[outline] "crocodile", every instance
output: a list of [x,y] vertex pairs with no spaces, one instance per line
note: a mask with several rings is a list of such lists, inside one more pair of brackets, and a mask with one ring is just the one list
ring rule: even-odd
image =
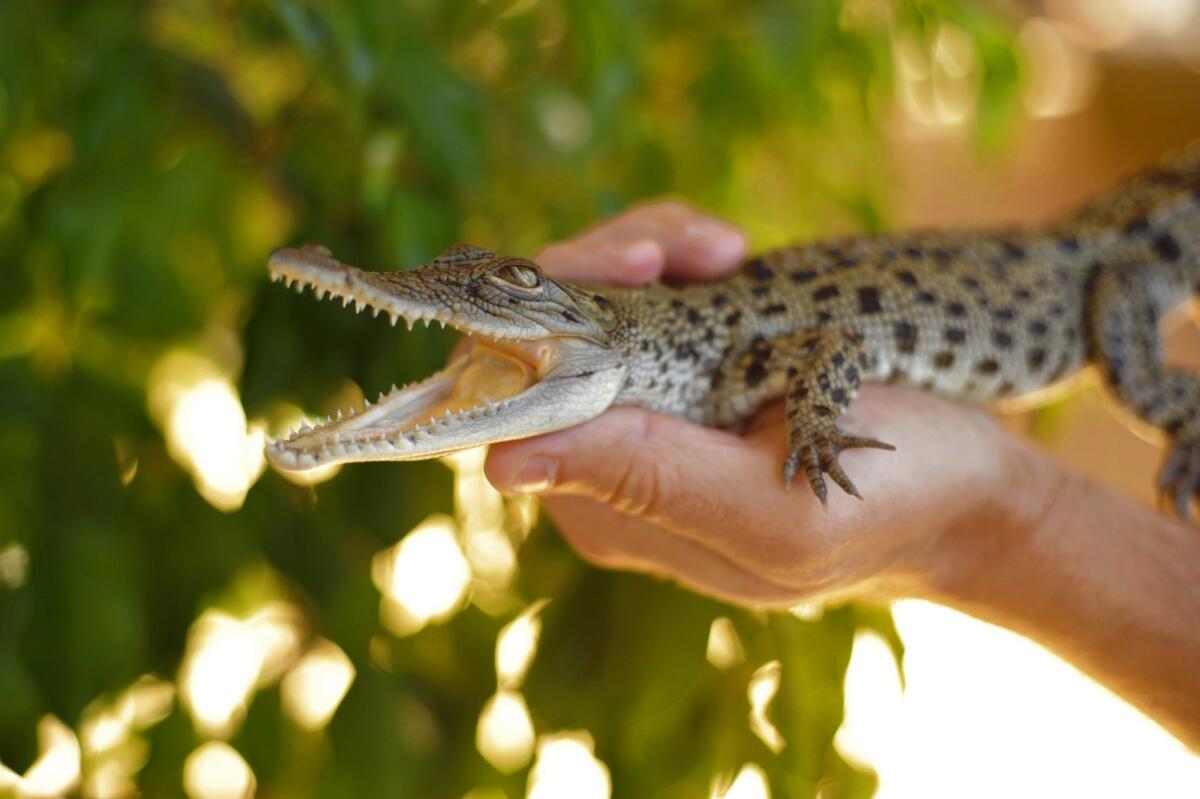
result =
[[285,471],[353,461],[428,459],[471,447],[546,433],[583,423],[615,405],[633,405],[711,426],[736,428],[767,402],[783,398],[788,424],[781,483],[787,488],[801,471],[823,506],[828,502],[826,476],[853,497],[862,495],[838,462],[847,448],[893,449],[878,438],[846,432],[837,423],[863,382],[900,383],[973,403],[1035,403],[1089,367],[1097,371],[1137,427],[1163,436],[1170,444],[1157,480],[1159,493],[1186,519],[1191,499],[1200,497],[1200,376],[1164,365],[1158,328],[1162,316],[1200,291],[1200,140],[1075,211],[1044,224],[958,231],[913,231],[842,237],[768,251],[745,260],[736,271],[714,281],[677,286],[657,282],[638,288],[582,286],[551,278],[533,261],[463,244],[452,247],[424,267],[398,272],[364,271],[339,262],[320,245],[280,250],[269,259],[272,278],[398,320],[447,323],[467,336],[445,369],[422,382],[382,394],[379,400],[267,444],[269,461]]

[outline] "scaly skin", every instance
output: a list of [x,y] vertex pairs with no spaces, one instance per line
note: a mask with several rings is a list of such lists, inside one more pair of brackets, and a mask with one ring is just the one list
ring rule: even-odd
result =
[[367,273],[339,263],[320,247],[280,251],[270,261],[274,277],[309,285],[409,320],[435,318],[472,335],[472,347],[445,371],[414,387],[394,391],[364,412],[270,444],[267,452],[277,467],[292,469],[351,460],[412,460],[577,425],[614,405],[635,405],[713,426],[736,427],[766,402],[784,397],[790,430],[783,483],[802,471],[822,503],[826,502],[825,474],[855,497],[860,494],[838,463],[840,450],[851,447],[891,448],[877,439],[845,433],[836,424],[863,381],[903,383],[972,402],[1030,400],[1091,364],[1098,368],[1121,405],[1172,441],[1158,485],[1186,517],[1191,496],[1200,495],[1200,377],[1164,367],[1156,324],[1164,313],[1200,290],[1200,145],[1195,145],[1061,222],[1039,227],[950,233],[924,232],[852,237],[771,251],[747,261],[739,271],[719,281],[677,287],[655,284],[637,289],[585,288],[550,279],[534,263],[467,246],[453,247],[428,266],[407,272]]

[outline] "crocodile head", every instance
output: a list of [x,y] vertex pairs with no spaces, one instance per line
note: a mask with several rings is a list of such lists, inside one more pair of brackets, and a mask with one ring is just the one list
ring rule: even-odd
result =
[[547,277],[535,263],[524,259],[498,256],[480,248],[462,245],[449,249],[430,264],[405,272],[368,272],[340,263],[322,246],[278,251],[270,258],[271,277],[301,291],[310,286],[318,297],[340,298],[345,305],[389,315],[392,324],[437,321],[466,333],[466,341],[447,367],[424,381],[391,391],[363,409],[342,412],[314,428],[302,425],[300,431],[267,444],[267,456],[276,467],[292,470],[352,461],[425,459],[484,444],[525,437],[573,426],[596,416],[612,404],[624,378],[625,367],[611,340],[618,321],[604,296]]

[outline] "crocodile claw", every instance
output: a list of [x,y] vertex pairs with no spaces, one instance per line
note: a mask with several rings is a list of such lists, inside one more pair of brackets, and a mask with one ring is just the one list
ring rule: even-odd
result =
[[824,508],[828,507],[827,487],[824,478],[826,474],[848,494],[862,500],[862,495],[841,467],[838,459],[842,450],[854,448],[870,448],[894,451],[894,446],[872,438],[847,435],[834,428],[827,432],[814,433],[810,432],[801,439],[793,442],[783,468],[784,487],[789,491],[797,471],[803,470],[814,493]]

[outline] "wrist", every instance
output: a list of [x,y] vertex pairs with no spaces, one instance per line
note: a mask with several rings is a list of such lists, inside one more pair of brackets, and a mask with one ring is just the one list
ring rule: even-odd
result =
[[1038,551],[1046,531],[1054,526],[1054,519],[1078,492],[1082,478],[1065,468],[1052,457],[1031,445],[996,428],[997,468],[977,493],[977,499],[952,518],[937,539],[918,581],[919,597],[956,604],[955,600],[970,602],[974,594],[985,590],[1004,574],[1025,569],[1039,560]]

